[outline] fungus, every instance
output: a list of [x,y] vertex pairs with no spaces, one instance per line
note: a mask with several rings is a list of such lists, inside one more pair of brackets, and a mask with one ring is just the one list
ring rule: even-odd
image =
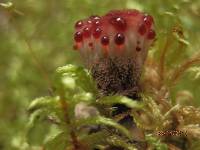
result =
[[154,29],[154,22],[151,16],[137,10],[116,10],[108,12],[106,15],[100,16],[91,16],[85,19],[79,21],[75,23],[75,32],[74,37],[75,43],[74,48],[80,52],[81,57],[87,66],[91,71],[94,78],[97,82],[97,85],[102,92],[103,93],[111,94],[112,93],[124,93],[124,95],[131,95],[133,96],[128,96],[133,98],[135,96],[126,91],[131,91],[134,93],[132,89],[138,89],[138,83],[142,70],[143,65],[146,59],[147,54],[150,46],[154,40],[156,35]]

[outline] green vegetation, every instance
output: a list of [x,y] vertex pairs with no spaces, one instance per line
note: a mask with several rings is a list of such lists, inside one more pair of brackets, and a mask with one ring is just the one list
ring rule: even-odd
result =
[[[102,115],[105,106],[109,108],[116,103],[121,103],[134,109],[130,112],[134,117],[136,123],[145,133],[145,137],[139,139],[145,140],[149,145],[150,149],[163,150],[168,148],[175,149],[172,145],[167,144],[166,139],[160,138],[153,134],[169,128],[175,117],[181,124],[175,128],[183,132],[187,130],[187,136],[190,142],[189,150],[200,150],[200,111],[198,107],[200,106],[200,64],[200,0],[167,0],[163,1],[155,0],[150,1],[144,0],[63,0],[59,1],[53,0],[46,0],[40,1],[30,0],[24,1],[16,0],[14,1],[0,1],[0,70],[1,74],[0,81],[0,149],[5,150],[68,150],[75,149],[76,145],[81,146],[83,150],[94,148],[104,149],[106,145],[110,145],[121,146],[129,150],[135,150],[136,146],[127,142],[128,139],[137,138],[141,135],[133,135],[123,126],[115,122],[119,118],[110,118],[109,115]],[[145,85],[142,102],[136,102],[126,97],[118,95],[98,98],[98,91],[92,78],[89,71],[84,68],[80,60],[80,56],[73,50],[73,34],[74,24],[78,19],[97,14],[101,15],[113,9],[123,9],[125,8],[134,8],[145,11],[154,16],[156,27],[157,39],[149,54],[143,77],[143,81],[151,81]],[[93,117],[89,112],[89,119],[74,113],[75,106],[81,102],[84,102],[86,108],[94,113]],[[87,125],[103,125],[106,129],[89,135],[81,128]],[[107,128],[114,128],[113,132],[107,132]],[[149,87],[153,87],[156,89],[152,92]],[[143,117],[136,112],[140,111]],[[167,101],[165,98],[167,94]]]

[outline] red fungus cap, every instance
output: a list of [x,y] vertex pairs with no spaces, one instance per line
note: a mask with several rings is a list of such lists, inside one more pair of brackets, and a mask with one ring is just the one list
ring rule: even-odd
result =
[[82,20],[76,22],[75,27],[75,32],[74,37],[76,50],[79,50],[83,58],[87,62],[88,66],[94,62],[98,61],[102,58],[109,57],[120,57],[122,56],[131,57],[141,66],[146,58],[149,46],[151,45],[154,40],[156,35],[154,29],[154,22],[151,16],[141,12],[137,10],[114,10],[101,17],[97,16],[90,16],[89,18]]

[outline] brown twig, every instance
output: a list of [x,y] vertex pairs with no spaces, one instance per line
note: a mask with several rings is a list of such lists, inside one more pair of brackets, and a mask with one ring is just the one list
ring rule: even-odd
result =
[[170,44],[169,45],[170,41],[170,36],[168,35],[166,39],[166,42],[162,51],[161,52],[160,60],[159,67],[159,72],[161,83],[161,85],[164,79],[165,67],[165,60],[166,54]]
[[[27,47],[27,49],[32,57],[34,61],[34,63],[37,68],[43,77],[46,81],[48,85],[48,88],[51,89],[53,88],[51,87],[53,87],[50,79],[48,75],[46,70],[43,68],[45,68],[39,60],[37,56],[34,51],[30,42],[23,33],[19,27],[15,24],[16,25],[12,24],[14,28],[18,34],[23,40]],[[12,18],[11,21],[13,20]]]
[[[60,104],[64,114],[64,118],[67,124],[71,127],[71,125],[70,118],[69,119],[67,108],[68,110],[68,105],[66,101],[64,96],[64,92],[61,92],[60,95]],[[80,145],[76,135],[73,129],[71,128],[70,135],[72,142],[72,144],[74,148],[74,150],[79,150],[79,147]]]
[[181,75],[186,71],[192,66],[196,64],[200,64],[200,53],[196,54],[195,55],[195,56],[186,61],[181,65],[173,71],[171,77],[169,81],[169,85],[171,85],[171,86],[175,84],[178,80],[179,78],[180,80]]

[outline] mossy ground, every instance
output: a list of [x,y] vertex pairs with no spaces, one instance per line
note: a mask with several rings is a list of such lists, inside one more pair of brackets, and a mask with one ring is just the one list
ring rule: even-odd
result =
[[[108,0],[104,1],[98,0],[62,0],[58,1],[54,0],[48,0],[38,1],[32,0],[26,1],[16,0],[11,3],[6,3],[9,1],[0,1],[0,8],[0,70],[1,74],[0,81],[0,149],[6,150],[41,149],[41,147],[29,146],[25,141],[25,134],[24,130],[29,119],[27,108],[32,99],[42,96],[54,94],[53,74],[55,69],[66,64],[71,64],[82,65],[80,58],[77,53],[72,50],[73,40],[73,24],[79,19],[90,15],[99,14],[101,15],[110,10],[115,9],[134,8],[145,11],[154,16],[156,25],[157,39],[149,54],[146,68],[149,76],[143,80],[150,84],[144,85],[153,97],[158,99],[164,96],[170,92],[170,99],[173,106],[179,101],[183,105],[180,111],[181,115],[178,119],[186,118],[183,122],[188,126],[178,126],[179,129],[187,129],[194,137],[198,137],[199,133],[193,135],[195,129],[197,129],[198,119],[199,115],[193,115],[200,111],[195,109],[192,106],[199,107],[200,103],[200,72],[199,65],[193,66],[193,61],[186,62],[183,68],[187,68],[189,63],[193,68],[187,70],[179,80],[176,80],[184,70],[178,70],[177,67],[200,51],[200,27],[200,23],[199,19],[200,15],[200,0],[169,0],[163,1],[157,0],[151,1],[129,0]],[[149,140],[158,148],[166,148],[159,141],[149,136]],[[42,138],[46,130],[39,130],[43,132],[34,132],[35,139],[39,141],[38,137]],[[198,150],[199,146],[199,140],[195,140],[191,143],[191,149]],[[167,75],[171,76],[174,72],[173,80],[164,78]],[[170,85],[170,88],[161,88],[163,85]],[[151,79],[158,76],[162,78],[157,82],[157,78]],[[159,115],[154,118],[159,123]],[[40,126],[46,126],[50,123],[46,122]],[[61,132],[57,137],[65,137]],[[62,140],[57,143],[62,148]],[[156,108],[154,103],[150,103],[149,105]],[[185,105],[194,105],[185,109]],[[57,132],[57,128],[52,128],[53,132]],[[119,143],[122,145],[129,146],[127,143]],[[155,127],[146,126],[148,130]],[[72,84],[74,80],[66,80]],[[58,121],[50,118],[50,122]],[[84,98],[89,100],[87,93]],[[156,109],[151,112],[157,114]],[[160,93],[155,95],[155,90]],[[193,126],[188,124],[194,122]],[[172,84],[167,81],[174,81]],[[151,89],[151,85],[156,89]],[[188,113],[191,117],[187,118]]]

